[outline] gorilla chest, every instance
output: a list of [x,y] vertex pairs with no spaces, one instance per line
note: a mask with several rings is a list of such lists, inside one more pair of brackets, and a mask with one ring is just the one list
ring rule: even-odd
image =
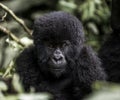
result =
[[71,82],[68,78],[68,80],[60,81],[53,82],[43,81],[40,83],[39,84],[39,89],[38,86],[36,90],[40,92],[47,92],[52,94],[56,97],[61,97],[59,98],[64,97],[68,98],[67,97],[67,96],[72,94],[71,91],[72,91],[71,86]]

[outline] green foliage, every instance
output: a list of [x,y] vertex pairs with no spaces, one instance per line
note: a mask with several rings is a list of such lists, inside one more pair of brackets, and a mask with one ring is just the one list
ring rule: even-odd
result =
[[120,100],[120,85],[112,83],[105,83],[97,82],[93,85],[95,85],[94,89],[96,90],[92,93],[94,94],[90,94],[86,99],[83,100]]
[[[99,39],[102,40],[99,38],[104,38],[99,36],[101,36],[101,34],[105,34],[110,33],[111,29],[110,28],[110,23],[109,25],[110,21],[110,10],[105,1],[106,0],[86,0],[86,1],[81,3],[78,9],[78,10],[81,14],[81,20],[83,21],[86,35],[88,40],[87,41],[87,42],[93,46],[96,50],[98,50],[100,45],[101,41],[99,41]],[[92,40],[91,38],[93,38],[93,42]],[[94,42],[94,44],[91,44],[92,43]]]
[[[24,93],[24,91],[22,85],[21,86],[20,81],[18,75],[14,74],[13,78],[12,76],[11,86],[9,82],[9,84],[5,84],[6,80],[5,82],[1,81],[0,82],[0,100],[49,100],[53,97],[49,94],[47,93],[36,93],[32,92],[28,94]],[[11,91],[14,91],[15,94],[10,94],[6,91],[10,88],[14,90]],[[10,85],[9,87],[7,86]],[[14,88],[11,88],[12,87]]]
[[58,9],[69,12],[73,13],[76,8],[77,10],[77,6],[74,1],[75,0],[67,0],[69,1],[63,0],[59,0],[58,7]]

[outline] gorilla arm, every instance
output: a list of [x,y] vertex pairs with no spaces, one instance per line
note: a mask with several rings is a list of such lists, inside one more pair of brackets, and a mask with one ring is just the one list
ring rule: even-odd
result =
[[17,65],[16,69],[17,73],[19,73],[22,83],[25,89],[25,91],[29,91],[30,86],[32,86],[36,85],[38,80],[37,81],[39,74],[38,73],[38,69],[35,67],[37,66],[36,63],[37,65],[36,59],[34,55],[34,47],[32,46],[30,47],[25,49],[19,56],[16,61],[16,65]]

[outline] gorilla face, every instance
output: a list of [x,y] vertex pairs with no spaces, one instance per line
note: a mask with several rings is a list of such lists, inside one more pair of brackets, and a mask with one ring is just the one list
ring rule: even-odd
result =
[[48,63],[50,71],[53,73],[61,74],[61,73],[65,72],[68,62],[67,62],[65,54],[66,55],[67,55],[70,43],[67,41],[61,41],[63,42],[55,43],[50,43],[52,42],[46,43],[46,52],[49,56]]
[[[63,74],[68,72],[67,70],[68,66],[68,62],[69,63],[67,59],[67,55],[71,54],[70,53],[71,48],[71,44],[70,41],[66,40],[61,41],[57,42],[56,42],[52,40],[53,41],[42,41],[43,44],[39,47],[42,47],[43,49],[41,52],[40,49],[38,48],[40,50],[36,50],[38,51],[37,56],[38,54],[38,59],[40,66],[41,70],[43,70],[43,72],[49,73],[55,75],[53,76],[59,77]],[[42,65],[43,63],[44,67]]]

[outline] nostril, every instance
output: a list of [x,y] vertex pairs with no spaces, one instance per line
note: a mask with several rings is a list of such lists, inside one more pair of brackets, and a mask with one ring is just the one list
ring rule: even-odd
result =
[[61,54],[61,52],[58,48],[57,50],[55,50],[54,54],[58,54],[57,55]]
[[53,58],[56,62],[62,60],[62,56],[54,56]]

